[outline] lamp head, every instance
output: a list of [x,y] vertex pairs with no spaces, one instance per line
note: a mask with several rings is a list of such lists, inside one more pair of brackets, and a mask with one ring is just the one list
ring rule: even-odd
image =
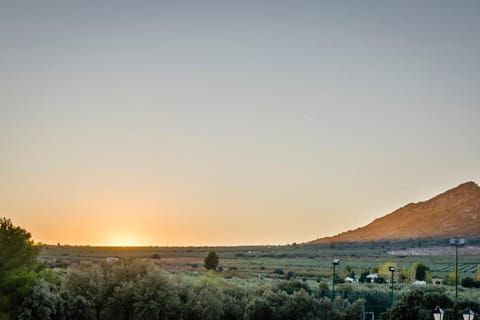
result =
[[449,242],[451,246],[462,247],[466,245],[466,239],[462,238],[451,238],[449,241]]
[[395,267],[391,266],[390,265],[389,270],[390,272],[394,272],[395,271]]
[[334,259],[332,263],[334,264],[332,265],[339,265],[340,261],[339,259]]
[[444,312],[439,306],[436,306],[434,310],[433,309],[433,314],[434,320],[443,320]]
[[465,309],[462,315],[464,320],[473,320],[474,318],[474,311],[469,307]]

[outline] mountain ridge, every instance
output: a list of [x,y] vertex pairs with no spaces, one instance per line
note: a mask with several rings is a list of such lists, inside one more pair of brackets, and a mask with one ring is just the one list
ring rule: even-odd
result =
[[470,237],[480,237],[480,188],[474,181],[468,181],[435,196],[428,200],[415,203],[409,203],[390,213],[375,219],[370,223],[362,227],[344,232],[331,237],[326,237],[310,241],[309,244],[344,242],[359,242],[393,240],[444,238],[457,236]]

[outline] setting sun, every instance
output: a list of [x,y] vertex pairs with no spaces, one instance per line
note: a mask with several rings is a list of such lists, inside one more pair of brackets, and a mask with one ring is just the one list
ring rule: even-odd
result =
[[140,238],[132,235],[119,235],[121,234],[113,236],[105,243],[100,245],[111,246],[120,247],[141,246],[147,246],[149,245]]

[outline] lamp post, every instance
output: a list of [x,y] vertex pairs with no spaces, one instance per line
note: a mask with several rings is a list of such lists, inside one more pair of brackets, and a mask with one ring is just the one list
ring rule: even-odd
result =
[[434,310],[433,311],[433,316],[434,320],[443,320],[444,314],[443,308],[442,310],[439,306],[436,306]]
[[391,287],[391,305],[393,305],[393,297],[394,281],[394,275],[395,267],[391,266],[390,265],[389,270],[391,273],[391,281],[390,279]]
[[474,311],[469,307],[465,309],[462,315],[464,320],[473,320],[474,318]]
[[338,264],[339,266],[340,260],[338,259],[334,259],[332,263],[333,267],[333,272],[332,289],[332,301],[335,297],[335,268]]
[[461,247],[465,246],[465,239],[461,238],[459,239],[455,238],[451,238],[450,240],[450,244],[451,246],[455,246],[456,250],[455,269],[455,298],[457,301],[458,295],[458,248]]

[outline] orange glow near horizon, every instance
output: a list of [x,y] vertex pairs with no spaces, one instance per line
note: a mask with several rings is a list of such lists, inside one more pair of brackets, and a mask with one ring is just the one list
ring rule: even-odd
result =
[[[328,236],[369,223],[374,218],[350,219],[351,209],[339,206],[341,195],[332,194],[331,203],[323,202],[323,208],[315,207],[315,202],[301,204],[311,212],[331,212],[337,210],[336,219],[327,219],[325,214],[313,215],[306,215],[308,223],[301,219],[290,220],[291,212],[302,212],[293,198],[279,202],[272,198],[267,200],[259,197],[241,201],[229,203],[219,198],[220,193],[199,195],[192,192],[189,202],[180,207],[173,197],[169,202],[147,193],[141,198],[138,193],[119,193],[97,194],[94,198],[85,193],[81,200],[65,198],[61,201],[43,194],[39,188],[29,202],[2,202],[4,212],[16,212],[14,216],[5,216],[31,233],[34,241],[49,244],[57,244],[103,246],[186,246],[273,245],[309,241],[324,236]],[[364,205],[361,201],[370,200],[364,197],[355,201],[357,213]],[[436,193],[419,196],[418,200],[425,200]],[[392,205],[392,210],[399,207],[407,201],[403,201]],[[379,214],[389,213],[389,208],[380,208]],[[411,200],[410,196],[406,195],[404,200]]]
[[115,235],[111,237],[111,239],[104,244],[100,244],[98,245],[106,246],[125,247],[134,246],[138,247],[139,246],[147,246],[150,244],[145,243],[140,237],[132,235],[124,234],[120,234],[122,235]]

